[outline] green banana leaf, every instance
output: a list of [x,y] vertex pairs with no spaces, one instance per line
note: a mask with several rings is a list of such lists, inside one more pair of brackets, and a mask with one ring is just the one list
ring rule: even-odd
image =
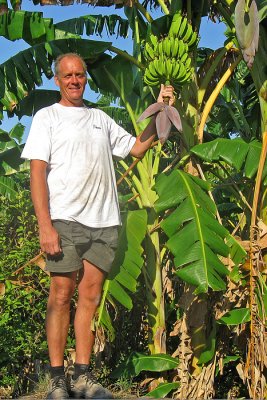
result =
[[134,85],[133,76],[133,67],[131,62],[127,60],[123,57],[118,55],[111,60],[107,60],[107,61],[100,64],[99,63],[94,66],[90,66],[89,72],[93,80],[95,85],[101,90],[101,89],[117,97],[122,94],[124,98],[129,95],[132,94]]
[[87,37],[94,34],[101,35],[105,32],[109,35],[114,35],[126,38],[128,36],[129,28],[129,22],[118,15],[111,15],[107,16],[99,14],[100,15],[87,15],[57,23],[54,23],[52,18],[44,18],[42,12],[33,12],[20,10],[18,11],[8,10],[7,13],[0,15],[0,35],[11,41],[22,39],[30,45],[62,38],[73,37],[78,37],[86,33]]
[[102,297],[98,312],[98,316],[97,325],[102,325],[110,334],[112,340],[114,336],[114,332],[112,326],[112,322],[109,314],[107,311],[107,301],[115,305],[114,300],[128,309],[131,309],[133,305],[129,292],[132,293],[136,292],[137,286],[137,279],[140,275],[143,264],[143,259],[142,257],[143,249],[141,245],[146,233],[147,221],[147,214],[145,210],[136,210],[134,211],[129,211],[123,223],[119,236],[119,244],[111,270],[104,284]]
[[159,384],[156,389],[153,390],[146,394],[146,397],[160,398],[158,399],[164,398],[173,390],[178,388],[180,385],[181,384],[177,382],[167,383],[169,382],[165,382]]
[[4,168],[5,168],[5,164],[10,167],[14,169],[18,170],[20,165],[24,162],[24,160],[20,158],[21,151],[21,147],[13,144],[13,147],[12,147],[0,152],[0,166]]
[[11,41],[22,39],[31,45],[38,43],[41,41],[52,40],[56,38],[54,25],[53,24],[53,20],[49,18],[43,18],[43,12],[32,12],[20,10],[18,11],[8,10],[8,12],[0,16],[0,35]]
[[9,133],[1,129],[0,130],[0,142],[9,142],[10,140],[10,138]]
[[179,360],[170,356],[166,354],[162,354],[146,355],[137,352],[133,352],[128,359],[116,368],[111,374],[111,378],[118,378],[122,377],[128,379],[136,376],[142,371],[146,371],[161,372],[170,370],[178,367],[179,363]]
[[258,1],[257,4],[259,16],[259,20],[261,21],[267,17],[267,4],[266,0],[262,1]]
[[15,182],[11,177],[6,175],[11,175],[19,171],[21,167],[24,162],[20,157],[21,151],[21,147],[20,145],[24,131],[24,126],[19,123],[12,128],[10,132],[7,132],[3,130],[0,130],[0,195],[13,199],[17,193],[17,186]]
[[230,255],[231,259],[237,267],[240,263],[243,263],[247,255],[247,252],[232,235],[228,232],[226,236],[226,243],[230,250]]
[[49,80],[53,76],[52,65],[55,58],[60,54],[66,52],[77,52],[87,60],[91,60],[93,64],[104,52],[110,48],[111,42],[104,42],[81,39],[60,39],[36,45],[19,53],[0,65],[0,102],[8,109],[12,109],[14,104],[16,104],[30,92],[34,89],[35,85],[40,86],[42,82],[41,74],[44,73]]
[[173,212],[165,218],[161,224],[163,230],[169,238],[166,244],[174,255],[174,261],[176,269],[176,274],[183,280],[192,285],[196,286],[195,293],[207,292],[210,287],[214,290],[222,290],[226,288],[224,278],[228,274],[228,270],[224,265],[219,258],[220,256],[227,257],[230,251],[229,247],[225,244],[224,240],[229,234],[226,228],[220,225],[216,219],[216,207],[214,203],[208,195],[209,184],[197,178],[178,170],[175,170],[168,176],[161,174],[157,180],[155,187],[159,197],[155,204],[155,208],[158,213],[168,210]]
[[258,278],[256,290],[256,299],[259,312],[260,318],[265,319],[267,324],[267,285],[265,280],[262,274],[259,273]]
[[0,176],[0,195],[4,196],[10,199],[14,199],[17,193],[17,188],[16,184],[12,178],[4,176]]
[[94,35],[102,35],[105,30],[108,35],[113,35],[120,36],[125,38],[128,36],[129,28],[129,22],[121,17],[117,15],[104,15],[101,14],[97,15],[87,15],[77,18],[75,18],[60,22],[55,24],[55,28],[67,32],[79,35],[83,35],[85,30],[87,36]]
[[51,105],[60,100],[60,92],[56,90],[51,90],[35,89],[30,92],[30,94],[21,100],[18,104],[14,112],[20,119],[24,116],[33,116],[36,112],[44,107]]
[[[241,139],[237,138],[232,140],[226,139],[217,139],[210,142],[197,145],[189,150],[203,160],[209,162],[224,161],[238,171],[242,171],[247,178],[253,178],[257,172],[261,150],[261,143],[256,140],[248,143]],[[264,184],[267,184],[265,179],[267,174],[267,163],[265,163],[263,174]]]
[[234,309],[224,314],[221,318],[217,320],[217,323],[221,324],[230,325],[237,325],[243,323],[249,322],[250,320],[250,309],[246,308],[241,308],[237,309]]
[[9,135],[10,139],[14,139],[15,140],[20,144],[22,142],[22,138],[24,134],[25,128],[25,126],[20,123],[18,123],[10,130]]
[[132,30],[134,33],[136,28],[136,24],[138,24],[138,31],[139,39],[141,40],[146,38],[147,32],[147,24],[145,20],[144,22],[144,17],[136,7],[125,7],[124,10],[128,20],[129,26]]
[[211,332],[205,343],[205,347],[200,356],[198,360],[198,365],[206,364],[207,363],[211,360],[213,359],[215,353],[216,345],[216,322],[215,324],[213,320],[213,324]]
[[[30,116],[34,115],[37,111],[44,107],[51,105],[60,100],[60,92],[57,90],[33,89],[29,95],[22,99],[14,110],[14,114],[18,116],[19,119],[25,116]],[[99,101],[96,103],[84,99],[84,103],[89,107],[99,108],[105,112],[119,124],[128,128],[130,122],[128,113],[123,108],[114,106],[114,107],[109,106],[110,103],[107,103]],[[1,129],[0,132],[0,141],[4,139],[1,138]]]

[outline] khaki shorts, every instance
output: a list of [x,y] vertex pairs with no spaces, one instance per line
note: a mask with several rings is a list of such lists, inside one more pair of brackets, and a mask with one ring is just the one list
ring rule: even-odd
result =
[[104,271],[108,273],[113,262],[118,241],[118,226],[114,226],[102,228],[96,228],[88,227],[77,222],[62,220],[56,220],[52,222],[60,237],[62,252],[59,256],[47,256],[46,271],[62,273],[75,271],[83,267],[83,259],[85,259]]

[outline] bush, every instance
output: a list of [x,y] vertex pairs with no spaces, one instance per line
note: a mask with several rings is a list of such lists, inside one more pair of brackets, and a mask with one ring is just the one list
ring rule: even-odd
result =
[[13,201],[6,198],[1,197],[0,226],[0,246],[1,250],[0,271],[0,283],[1,287],[0,308],[1,315],[0,326],[1,341],[0,346],[0,387],[10,387],[15,394],[25,391],[25,385],[29,386],[25,376],[31,376],[37,361],[47,358],[46,342],[44,324],[49,281],[48,277],[37,265],[27,265],[28,261],[39,253],[39,247],[38,232],[29,190],[24,183],[26,178],[22,176],[19,180],[21,190]]

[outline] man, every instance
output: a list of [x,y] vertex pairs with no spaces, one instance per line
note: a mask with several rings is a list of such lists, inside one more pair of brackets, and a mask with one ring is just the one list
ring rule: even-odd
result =
[[[78,299],[74,323],[76,346],[76,356],[73,379],[71,381],[71,396],[77,398],[112,398],[111,393],[95,381],[89,371],[90,358],[95,337],[91,329],[91,324],[100,300],[103,282],[114,258],[118,235],[117,229],[121,222],[119,212],[116,184],[112,156],[125,157],[129,154],[135,157],[142,158],[156,136],[149,127],[137,139],[120,127],[102,111],[85,107],[83,101],[83,95],[87,81],[85,62],[77,54],[69,53],[58,57],[55,63],[55,84],[60,87],[61,100],[57,103],[38,111],[33,119],[31,129],[22,156],[31,160],[31,194],[38,222],[41,250],[47,254],[46,270],[50,271],[51,282],[47,308],[46,329],[50,362],[51,381],[47,399],[65,399],[69,398],[64,372],[63,361],[69,325],[70,303],[77,285]],[[169,96],[172,104],[174,100],[173,88],[162,86],[158,101],[163,101],[163,96]]]

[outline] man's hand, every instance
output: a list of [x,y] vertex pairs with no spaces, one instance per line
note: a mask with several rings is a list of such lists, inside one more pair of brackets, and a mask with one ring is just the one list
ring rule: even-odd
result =
[[174,105],[175,101],[174,90],[173,86],[170,85],[164,86],[162,83],[161,86],[160,92],[158,97],[157,102],[164,102],[164,98],[167,97],[169,98],[169,105],[172,106]]
[[57,231],[56,230],[53,226],[48,226],[50,227],[45,226],[47,227],[40,227],[39,230],[39,238],[40,242],[41,250],[47,254],[52,256],[56,256],[62,252],[62,250],[60,246],[60,238]]

